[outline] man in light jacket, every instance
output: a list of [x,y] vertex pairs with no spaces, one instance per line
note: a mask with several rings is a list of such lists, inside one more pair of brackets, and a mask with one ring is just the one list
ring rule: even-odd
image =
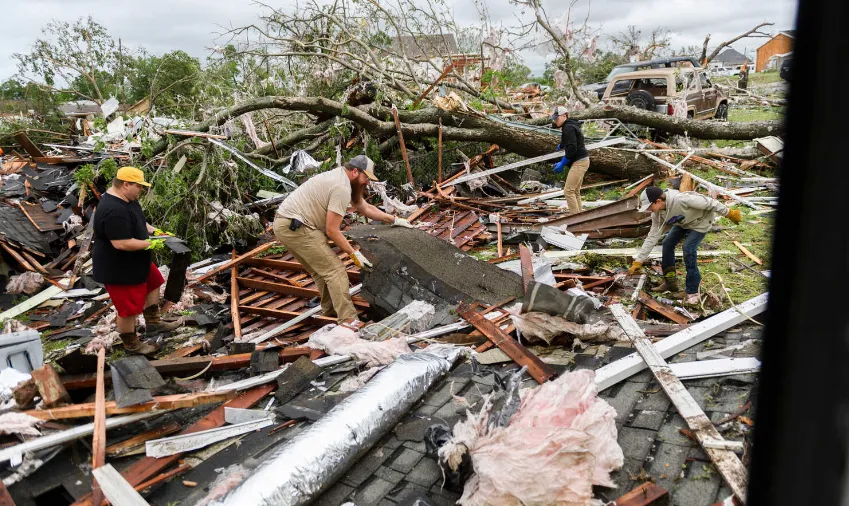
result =
[[686,295],[685,303],[697,304],[699,300],[698,294],[701,277],[697,263],[697,249],[702,240],[711,227],[714,219],[717,215],[726,217],[736,223],[741,221],[740,210],[730,209],[718,201],[696,192],[681,192],[674,190],[664,190],[651,185],[643,191],[640,197],[640,212],[650,211],[652,215],[652,226],[629,271],[632,275],[638,272],[661,237],[666,226],[670,228],[662,244],[662,265],[665,281],[655,289],[661,292],[669,291],[675,292],[679,291],[675,269],[675,246],[684,239],[683,254],[686,271],[685,289]]

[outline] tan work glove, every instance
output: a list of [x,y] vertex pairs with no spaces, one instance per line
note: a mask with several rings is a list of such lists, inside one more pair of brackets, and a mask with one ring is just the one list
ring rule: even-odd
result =
[[740,211],[736,209],[729,209],[729,211],[726,217],[735,223],[740,223],[742,219],[742,216]]
[[643,265],[641,262],[635,261],[634,261],[629,269],[629,275],[634,275],[641,269]]
[[373,266],[371,262],[359,251],[355,251],[349,255],[355,264],[362,269],[371,270]]
[[410,223],[407,219],[398,217],[395,217],[392,226],[399,226],[407,228],[416,228],[415,226]]

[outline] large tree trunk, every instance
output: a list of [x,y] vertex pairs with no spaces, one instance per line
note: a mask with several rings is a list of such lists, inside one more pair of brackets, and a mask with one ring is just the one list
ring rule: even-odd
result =
[[[443,124],[443,139],[449,141],[468,141],[494,143],[511,152],[530,157],[552,152],[558,143],[558,136],[547,132],[523,128],[493,120],[477,112],[451,112],[431,107],[413,111],[398,111],[404,139],[437,138],[440,118]],[[389,109],[376,104],[352,107],[322,97],[262,97],[242,103],[219,112],[203,123],[195,125],[194,130],[204,132],[242,114],[263,109],[280,109],[349,119],[377,139],[389,139],[397,134]],[[684,134],[704,139],[747,139],[780,133],[783,124],[778,121],[766,121],[743,123],[734,123],[681,119],[629,107],[614,107],[599,106],[575,112],[572,116],[577,119],[604,118],[617,118],[622,121],[644,125],[675,134]],[[630,178],[642,177],[656,169],[656,165],[643,157],[627,152],[605,149],[591,153],[592,170],[618,177],[622,176]],[[306,128],[303,135],[295,133],[287,137],[287,144],[309,138],[321,132],[321,127]],[[164,138],[155,146],[154,154],[161,153],[168,145]],[[269,152],[267,148],[253,153],[260,156]]]

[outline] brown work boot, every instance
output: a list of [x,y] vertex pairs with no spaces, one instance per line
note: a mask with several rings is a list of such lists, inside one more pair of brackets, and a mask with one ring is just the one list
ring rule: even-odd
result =
[[120,333],[119,335],[126,351],[132,354],[145,355],[151,355],[158,351],[158,346],[141,342],[138,335],[134,332]]
[[182,326],[184,322],[182,318],[177,319],[176,321],[168,322],[162,320],[160,314],[160,309],[157,304],[146,307],[143,313],[145,320],[145,335],[153,335],[173,330]]
[[659,285],[653,287],[653,291],[660,292],[660,293],[667,292],[678,292],[679,290],[676,273],[674,267],[667,267],[663,269],[664,275],[664,281]]

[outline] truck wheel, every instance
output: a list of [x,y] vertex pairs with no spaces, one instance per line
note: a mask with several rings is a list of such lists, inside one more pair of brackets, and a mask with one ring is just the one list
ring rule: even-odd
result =
[[720,103],[715,114],[715,118],[721,121],[727,121],[728,117],[728,103]]
[[639,109],[654,111],[656,103],[655,98],[648,92],[644,90],[636,90],[630,93],[629,93],[626,99],[626,104]]

